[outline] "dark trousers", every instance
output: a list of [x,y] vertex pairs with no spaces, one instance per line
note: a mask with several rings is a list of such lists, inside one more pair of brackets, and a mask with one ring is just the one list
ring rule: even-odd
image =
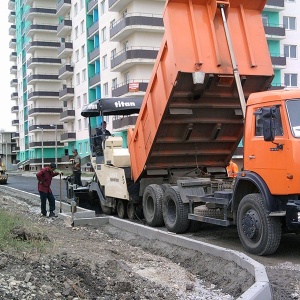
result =
[[79,171],[73,171],[74,180],[74,184],[76,184],[80,186],[82,186],[81,177],[81,172]]
[[41,192],[40,190],[39,195],[40,193],[41,205],[41,213],[44,215],[48,214],[47,213],[46,204],[47,198],[49,203],[50,212],[54,212],[55,210],[55,199],[52,192],[50,193]]

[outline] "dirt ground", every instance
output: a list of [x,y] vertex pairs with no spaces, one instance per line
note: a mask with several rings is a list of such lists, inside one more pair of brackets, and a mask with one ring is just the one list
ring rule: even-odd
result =
[[11,192],[6,189],[0,189],[0,209],[20,214],[30,222],[30,230],[20,228],[22,234],[32,235],[37,227],[42,231],[47,245],[45,253],[17,253],[13,250],[0,253],[0,299],[133,299],[235,299],[253,284],[254,278],[248,273],[234,264],[220,259],[157,241],[153,242],[108,225],[96,228],[88,227],[73,227],[65,221],[58,218],[49,218],[41,217],[39,205],[37,198],[23,193]]

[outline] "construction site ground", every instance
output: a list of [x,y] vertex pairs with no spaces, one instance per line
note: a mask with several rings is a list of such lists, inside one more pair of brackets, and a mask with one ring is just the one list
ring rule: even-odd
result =
[[[231,262],[183,248],[158,241],[149,240],[109,225],[102,226],[97,228],[89,227],[72,227],[70,222],[57,218],[46,218],[40,216],[39,200],[36,196],[0,187],[0,209],[13,212],[21,215],[30,222],[31,226],[23,229],[26,235],[35,237],[34,233],[37,228],[43,232],[46,240],[46,249],[44,253],[30,252],[19,253],[13,250],[0,252],[0,299],[132,299],[233,299],[238,297],[254,283],[254,278],[246,271]],[[267,268],[273,291],[273,299],[300,299],[299,285],[300,279],[299,265],[292,265],[288,263],[284,266]]]

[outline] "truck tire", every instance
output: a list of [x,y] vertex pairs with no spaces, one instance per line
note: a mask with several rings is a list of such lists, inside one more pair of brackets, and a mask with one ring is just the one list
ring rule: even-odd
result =
[[123,200],[118,200],[117,203],[117,214],[119,218],[123,219],[127,217],[127,206]]
[[164,225],[162,213],[162,207],[163,191],[161,187],[159,185],[155,184],[151,184],[145,188],[145,190],[143,194],[143,211],[145,220],[148,225],[152,227],[157,227],[162,226]]
[[166,226],[169,231],[176,233],[183,233],[187,231],[190,224],[190,220],[188,219],[189,207],[188,203],[183,203],[178,190],[178,187],[170,187],[165,190],[163,201],[163,218]]
[[129,219],[132,220],[136,219],[136,205],[135,205],[130,201],[128,201],[127,206],[127,214]]
[[277,217],[271,217],[266,213],[263,200],[261,194],[256,193],[247,195],[242,199],[238,207],[237,216],[237,227],[240,240],[245,249],[252,254],[261,255],[269,255],[274,253],[277,249],[280,243],[282,233],[281,230],[281,220]]

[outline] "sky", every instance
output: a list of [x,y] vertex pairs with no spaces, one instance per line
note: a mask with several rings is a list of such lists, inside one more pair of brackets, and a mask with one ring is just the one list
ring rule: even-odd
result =
[[0,70],[1,70],[0,77],[1,78],[0,85],[0,130],[11,131],[16,131],[16,127],[11,125],[12,119],[16,119],[16,115],[11,113],[11,107],[17,104],[11,100],[11,94],[14,90],[10,86],[10,82],[14,77],[10,73],[10,69],[13,64],[9,58],[10,54],[14,50],[9,48],[9,42],[13,37],[9,35],[9,28],[11,24],[8,21],[9,10],[8,9],[8,0],[0,0],[0,55],[1,59]]

